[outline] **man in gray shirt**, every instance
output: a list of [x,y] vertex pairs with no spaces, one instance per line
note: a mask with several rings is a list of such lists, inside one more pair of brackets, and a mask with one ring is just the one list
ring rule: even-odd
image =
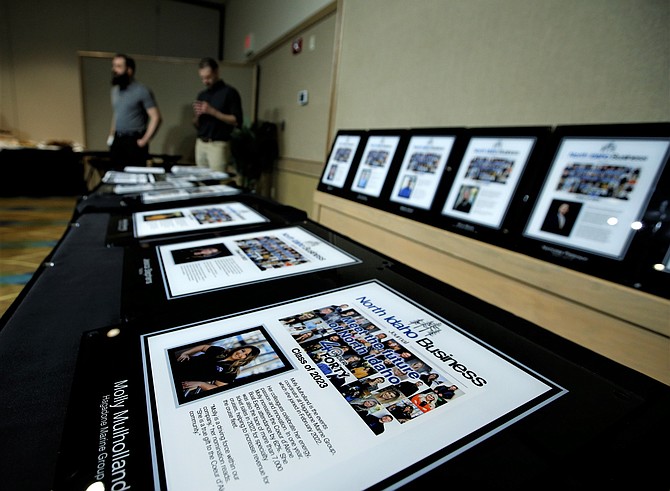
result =
[[123,54],[116,54],[112,61],[112,86],[111,96],[113,115],[108,143],[110,150],[113,169],[121,169],[126,166],[145,166],[149,157],[149,142],[156,132],[161,121],[161,116],[153,95],[149,88],[134,79],[135,63],[133,59]]

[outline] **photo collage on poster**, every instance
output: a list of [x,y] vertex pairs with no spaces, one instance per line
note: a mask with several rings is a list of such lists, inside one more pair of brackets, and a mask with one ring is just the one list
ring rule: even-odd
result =
[[[374,433],[378,434],[384,431],[383,423],[394,420],[402,424],[444,405],[453,398],[463,394],[463,390],[429,365],[349,305],[328,305],[320,308],[280,319],[287,330],[306,352],[312,361]],[[411,327],[429,332],[431,324],[418,322]]]

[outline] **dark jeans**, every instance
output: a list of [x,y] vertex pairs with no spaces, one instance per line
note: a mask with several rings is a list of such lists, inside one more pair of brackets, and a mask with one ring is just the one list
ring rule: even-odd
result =
[[146,166],[149,155],[149,149],[147,145],[141,149],[137,144],[137,140],[143,136],[143,133],[131,134],[122,134],[116,133],[110,151],[110,156],[113,169],[120,170],[127,166]]

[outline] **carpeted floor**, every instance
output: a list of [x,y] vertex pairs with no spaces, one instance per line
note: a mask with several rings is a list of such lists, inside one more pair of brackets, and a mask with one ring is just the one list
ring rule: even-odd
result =
[[5,313],[42,262],[46,258],[63,235],[72,216],[77,199],[76,197],[40,197],[34,198],[12,197],[0,198],[0,315]]

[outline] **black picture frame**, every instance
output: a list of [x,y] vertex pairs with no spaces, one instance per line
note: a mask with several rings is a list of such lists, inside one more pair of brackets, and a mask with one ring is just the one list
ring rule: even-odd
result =
[[353,171],[357,166],[364,148],[367,137],[367,130],[350,130],[340,129],[337,133],[334,139],[317,186],[317,190],[333,195],[346,197],[349,188],[353,177]]
[[[530,186],[534,189],[526,194],[527,214],[518,242],[517,250],[527,255],[645,292],[668,297],[667,291],[655,284],[656,280],[667,284],[666,276],[660,277],[653,268],[667,250],[670,239],[650,233],[662,214],[663,203],[668,201],[668,183],[670,179],[670,123],[624,123],[618,124],[557,126],[553,132],[546,172]],[[561,207],[569,212],[562,231],[552,229],[549,219]],[[664,218],[659,227],[667,230]]]
[[[213,396],[222,392],[256,382],[291,370],[295,368],[285,353],[272,337],[264,325],[249,327],[235,332],[183,346],[174,347],[167,350],[170,363],[176,399],[180,405],[186,404],[192,401]],[[184,388],[180,385],[184,380],[182,367],[188,364],[195,357],[190,357],[183,361],[179,359],[179,355],[201,344],[220,347],[218,349],[241,349],[252,346],[263,345],[265,349],[261,353],[261,357],[271,355],[273,359],[273,364],[262,369],[250,370],[241,369],[234,380],[221,385],[221,387],[212,389],[206,391],[199,388]],[[261,365],[268,365],[267,361]]]
[[[323,228],[308,220],[298,227],[334,252],[343,254],[350,259],[343,264],[307,270],[297,274],[288,274],[261,281],[247,281],[229,285],[222,284],[210,289],[173,296],[168,295],[169,281],[166,277],[161,258],[161,248],[173,246],[188,253],[189,244],[184,242],[185,238],[181,237],[159,240],[136,247],[127,247],[123,259],[123,280],[121,306],[122,315],[127,319],[144,320],[163,318],[170,322],[178,320],[189,323],[195,310],[201,315],[215,316],[225,306],[235,311],[258,301],[255,292],[259,284],[267,283],[272,288],[264,288],[263,301],[271,303],[285,296],[286,292],[303,292],[329,281],[330,276],[337,276],[343,269],[362,270],[384,267],[373,252],[364,247],[356,247],[349,241],[331,232],[325,232]],[[198,241],[210,242],[220,247],[225,255],[225,242],[238,235],[241,230],[228,230],[217,233],[202,234],[197,237]],[[259,235],[273,234],[278,230],[278,224],[265,223],[244,229],[244,234],[254,232]]]
[[383,209],[388,212],[432,225],[436,224],[434,209],[446,170],[453,167],[454,163],[460,161],[464,147],[463,137],[465,133],[465,128],[441,127],[443,128],[419,128],[408,130],[407,141],[403,153],[396,161],[387,178],[389,185],[383,198]]
[[409,133],[407,129],[376,129],[367,131],[366,137],[361,154],[356,166],[350,170],[352,175],[347,187],[343,191],[341,196],[347,199],[379,209],[384,209],[394,180],[394,173],[397,169],[406,149],[409,138]]
[[[137,244],[150,244],[154,242],[172,238],[184,239],[188,237],[204,236],[219,232],[224,233],[237,230],[252,229],[265,223],[278,224],[301,223],[307,219],[307,213],[287,205],[281,205],[255,194],[240,193],[233,195],[192,199],[186,202],[181,200],[163,203],[144,205],[134,201],[133,206],[127,205],[111,208],[111,213],[107,228],[106,246],[127,246]],[[134,233],[136,214],[164,210],[185,208],[226,206],[238,204],[247,207],[265,220],[253,221],[230,224],[223,222],[221,227],[217,227],[187,230],[166,231],[158,234],[137,237]]]
[[[463,136],[461,159],[446,169],[433,209],[434,223],[444,230],[504,247],[513,247],[510,241],[518,229],[519,218],[523,213],[529,183],[533,182],[538,168],[543,165],[552,131],[551,126],[490,127],[468,128]],[[461,206],[467,199],[467,207]]]

